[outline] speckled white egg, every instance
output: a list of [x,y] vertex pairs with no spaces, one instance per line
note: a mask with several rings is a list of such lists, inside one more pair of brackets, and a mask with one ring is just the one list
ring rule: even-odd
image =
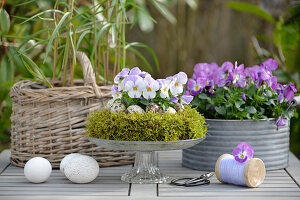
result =
[[140,113],[141,114],[146,112],[139,106],[137,105],[132,105],[128,107],[127,110],[129,113]]
[[60,165],[60,170],[63,174],[64,173],[64,169],[67,163],[73,158],[77,156],[82,156],[81,154],[77,153],[73,153],[71,154],[70,154],[64,157],[61,162]]
[[66,165],[64,169],[65,176],[72,182],[77,183],[88,183],[92,181],[98,176],[99,172],[99,166],[96,160],[93,158],[89,156],[81,155],[83,156],[77,156],[72,158]]
[[170,113],[175,114],[176,112],[176,110],[174,108],[170,107],[166,110],[166,113]]
[[110,99],[107,103],[105,107],[106,109],[110,110],[115,100],[116,99]]
[[33,183],[41,183],[47,181],[50,176],[52,171],[52,167],[50,163],[47,159],[40,157],[33,157],[35,158],[31,158],[25,165],[24,170],[24,174],[27,180]]
[[126,108],[124,104],[120,101],[116,101],[112,104],[111,109],[110,111],[115,113],[118,112],[122,112],[126,110]]

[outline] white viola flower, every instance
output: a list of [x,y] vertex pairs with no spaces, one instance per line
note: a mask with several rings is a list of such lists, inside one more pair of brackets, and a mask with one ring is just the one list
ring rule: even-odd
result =
[[171,80],[161,79],[156,80],[159,82],[160,86],[160,97],[163,98],[169,98],[169,92]]
[[115,85],[113,85],[111,90],[112,92],[113,99],[117,99],[122,97],[122,94]]
[[[130,70],[131,69],[125,68],[123,69],[122,70],[122,71],[117,74],[114,79],[114,83],[116,84],[120,84],[120,79],[124,79],[128,74]],[[121,91],[120,89],[119,91]]]
[[171,94],[174,96],[178,96],[177,95],[182,93],[183,91],[183,85],[187,83],[187,75],[183,72],[179,72],[179,73],[175,75],[172,77],[167,78],[167,80],[171,80],[172,82],[171,86],[170,87]]
[[140,98],[144,89],[146,86],[146,84],[144,80],[140,76],[136,75],[128,75],[122,82],[122,83],[124,86],[124,90],[128,92],[129,97],[134,98]]
[[159,83],[151,77],[146,77],[144,80],[146,84],[146,85],[143,91],[143,97],[146,99],[151,99],[155,98],[156,94],[156,91],[160,90],[159,89]]
[[131,69],[129,73],[129,75],[139,75],[143,72],[137,67],[135,67]]

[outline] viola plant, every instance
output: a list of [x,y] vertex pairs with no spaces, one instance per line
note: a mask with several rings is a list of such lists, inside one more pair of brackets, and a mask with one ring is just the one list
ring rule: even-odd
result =
[[155,104],[159,106],[161,110],[166,111],[170,107],[175,107],[176,104],[183,105],[189,104],[194,97],[188,94],[184,94],[184,89],[188,79],[186,74],[184,72],[180,72],[174,76],[168,77],[165,79],[153,79],[149,73],[142,71],[137,67],[131,69],[125,68],[114,78],[114,84],[112,88],[113,101],[119,100],[124,103],[126,107],[133,105],[137,105],[144,109],[151,104]]
[[254,150],[254,148],[249,144],[245,142],[241,142],[234,150],[232,154],[237,162],[243,163],[253,158]]
[[238,65],[236,61],[234,65],[230,62],[226,62],[219,66],[215,63],[199,63],[195,65],[193,76],[188,80],[186,93],[194,96],[191,105],[197,108],[198,112],[203,113],[206,118],[217,119],[252,119],[256,120],[263,119],[276,118],[276,126],[283,126],[287,124],[287,120],[293,116],[297,116],[296,110],[291,108],[291,103],[297,91],[293,82],[286,85],[278,83],[277,78],[272,72],[278,68],[278,62],[272,59],[268,59],[259,65],[245,68],[243,64]]

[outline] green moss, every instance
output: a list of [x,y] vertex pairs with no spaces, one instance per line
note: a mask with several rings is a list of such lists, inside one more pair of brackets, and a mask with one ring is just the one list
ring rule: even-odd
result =
[[192,139],[204,137],[208,128],[205,124],[205,118],[194,109],[187,107],[183,111],[175,114],[167,113],[162,114],[158,113],[148,112],[144,114],[132,113],[133,114],[119,113],[112,113],[107,110],[101,110],[90,113],[86,127],[88,135],[95,138],[115,140],[140,141],[171,141]]

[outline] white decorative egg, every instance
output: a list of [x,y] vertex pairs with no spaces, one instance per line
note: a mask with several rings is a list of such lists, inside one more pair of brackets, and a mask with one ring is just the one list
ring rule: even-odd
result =
[[105,107],[106,109],[110,110],[115,100],[116,99],[110,99],[107,103]]
[[46,181],[50,176],[52,171],[52,167],[50,163],[47,159],[40,157],[33,157],[35,158],[31,158],[25,165],[24,170],[24,174],[27,180],[33,183],[41,183]]
[[99,166],[96,160],[93,158],[89,156],[81,155],[83,156],[77,156],[71,159],[66,165],[64,169],[65,176],[71,181],[75,183],[88,183],[92,181],[98,176],[99,172]]
[[71,154],[70,154],[64,157],[61,162],[60,165],[60,170],[63,174],[64,173],[64,169],[67,163],[73,158],[77,156],[82,156],[81,154],[77,153],[73,153]]
[[126,108],[124,104],[120,101],[115,101],[111,106],[111,110],[110,111],[115,113],[120,112],[122,112],[126,110]]
[[166,113],[170,113],[175,114],[176,112],[176,110],[174,108],[170,107],[166,110]]
[[140,113],[141,114],[146,112],[143,110],[144,109],[137,105],[132,105],[128,107],[127,110],[129,113]]

